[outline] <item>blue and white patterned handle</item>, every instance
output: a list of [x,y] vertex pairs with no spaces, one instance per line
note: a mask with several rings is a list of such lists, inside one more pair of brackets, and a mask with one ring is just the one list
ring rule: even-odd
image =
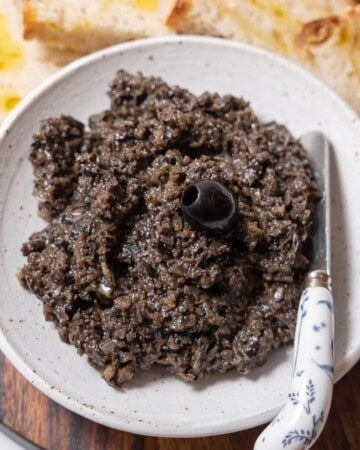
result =
[[332,294],[327,286],[327,276],[325,272],[315,271],[325,277],[317,283],[313,281],[302,293],[298,313],[294,349],[294,357],[291,384],[286,403],[280,412],[260,435],[255,444],[254,450],[277,450],[281,449],[296,450],[310,449],[320,434],[327,418],[331,403],[333,387],[333,361],[334,323]]

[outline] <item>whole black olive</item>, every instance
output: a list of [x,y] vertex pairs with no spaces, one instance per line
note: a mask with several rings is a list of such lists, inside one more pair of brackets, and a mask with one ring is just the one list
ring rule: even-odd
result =
[[184,218],[194,229],[203,230],[215,235],[221,235],[230,231],[233,227],[237,218],[237,206],[233,193],[223,185],[215,181],[207,180],[203,180],[191,184],[184,190],[181,200],[181,207]]

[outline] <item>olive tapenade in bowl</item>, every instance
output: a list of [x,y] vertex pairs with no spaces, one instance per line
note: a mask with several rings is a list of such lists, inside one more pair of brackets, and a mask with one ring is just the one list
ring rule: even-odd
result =
[[[339,140],[330,126],[335,119],[346,130],[348,126],[337,118],[353,114],[342,103],[338,114],[330,110],[337,97],[312,78],[287,62],[254,48],[213,39],[185,37],[147,40],[122,45],[88,56],[64,69],[25,101],[5,123],[2,189],[6,192],[3,212],[3,273],[8,300],[1,306],[2,348],[20,370],[48,395],[76,412],[110,426],[144,434],[195,436],[227,432],[260,424],[275,414],[283,401],[289,376],[296,314],[304,276],[311,259],[311,238],[318,195],[310,162],[297,138],[305,131],[321,126],[337,147]],[[14,329],[3,324],[5,317],[22,323]],[[348,133],[348,139],[360,136],[355,123]],[[330,106],[321,111],[311,106],[323,103]],[[213,51],[221,51],[222,58],[213,58]]]
[[316,196],[311,166],[304,150],[286,128],[274,122],[261,123],[246,100],[229,95],[222,96],[206,92],[197,96],[177,86],[170,86],[160,79],[119,71],[109,87],[110,109],[90,116],[88,128],[69,115],[43,120],[31,144],[30,157],[34,170],[34,194],[39,200],[39,213],[50,223],[42,231],[34,233],[21,249],[28,261],[19,274],[20,281],[43,302],[46,318],[54,321],[63,340],[76,346],[103,375],[105,379],[119,385],[133,377],[138,372],[159,363],[187,381],[235,368],[243,375],[262,363],[272,349],[293,340],[298,303],[303,285],[303,276],[309,262],[305,251],[312,225]]

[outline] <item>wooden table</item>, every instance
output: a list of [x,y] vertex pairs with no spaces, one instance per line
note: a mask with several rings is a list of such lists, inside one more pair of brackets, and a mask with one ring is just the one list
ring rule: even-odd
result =
[[[19,374],[0,352],[0,417],[3,422],[14,430],[45,449],[52,450],[184,450],[251,450],[256,439],[263,427],[228,435],[207,438],[187,439],[177,439],[145,437],[114,430],[94,423],[68,411],[51,400],[37,390]],[[322,435],[313,448],[317,450],[360,450],[360,361],[335,387],[333,406],[329,419]]]

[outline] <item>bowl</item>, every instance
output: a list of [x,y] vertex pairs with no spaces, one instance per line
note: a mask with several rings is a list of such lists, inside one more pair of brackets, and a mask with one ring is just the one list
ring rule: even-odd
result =
[[331,173],[332,189],[332,269],[335,306],[335,377],[339,380],[354,364],[360,356],[360,330],[357,319],[360,308],[360,278],[358,273],[360,256],[360,211],[358,199],[360,164],[360,119],[337,95],[315,78],[292,63],[267,52],[247,45],[214,38],[184,36],[140,40],[111,47],[80,59],[65,67],[35,90],[6,118],[0,132],[0,231],[1,235],[0,254],[0,347],[17,369],[36,387],[57,402],[77,413],[107,426],[145,435],[194,437],[232,432],[261,424],[271,419],[279,410],[285,399],[291,371],[292,347],[272,352],[265,364],[245,377],[233,372],[188,384],[157,369],[142,374],[118,389],[106,384],[97,371],[78,355],[75,348],[60,341],[53,323],[45,322],[40,301],[19,286],[14,272],[25,263],[19,248],[31,233],[45,226],[36,213],[36,201],[32,194],[32,169],[27,157],[32,134],[37,130],[41,119],[65,113],[85,122],[89,114],[105,109],[110,104],[105,94],[116,71],[121,68],[132,72],[141,71],[146,75],[158,75],[171,84],[178,84],[196,93],[206,90],[243,96],[250,101],[255,111],[264,122],[274,120],[285,124],[296,137],[309,130],[318,129],[328,137],[334,147]]

